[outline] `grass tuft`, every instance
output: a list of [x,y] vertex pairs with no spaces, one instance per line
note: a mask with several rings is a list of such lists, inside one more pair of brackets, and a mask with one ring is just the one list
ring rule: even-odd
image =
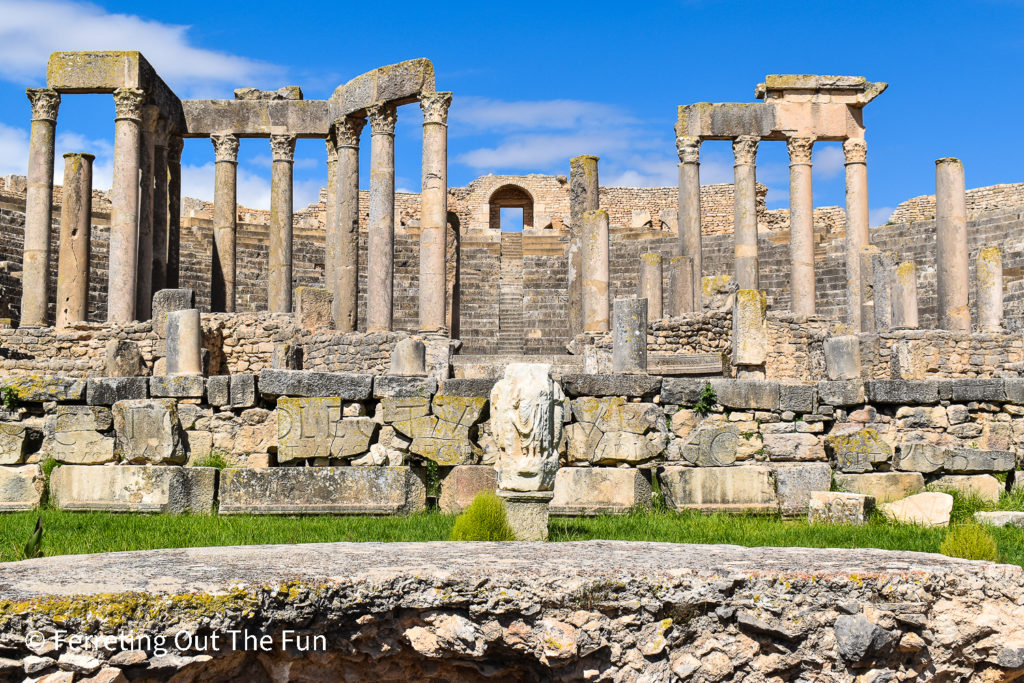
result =
[[979,524],[969,523],[957,525],[951,528],[946,535],[940,546],[940,552],[947,556],[973,560],[999,561],[999,554],[996,540],[988,530]]
[[484,492],[475,496],[469,507],[460,515],[456,518],[450,540],[459,541],[515,541],[515,535],[508,523],[504,502],[495,494],[490,492]]

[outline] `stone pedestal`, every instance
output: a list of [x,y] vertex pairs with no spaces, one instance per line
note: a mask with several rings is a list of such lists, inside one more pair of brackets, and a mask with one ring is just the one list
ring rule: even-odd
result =
[[419,298],[419,327],[425,331],[435,331],[446,327],[446,286],[447,206],[447,116],[452,96],[450,92],[423,93],[420,103],[424,116],[423,129]]
[[111,194],[111,218],[109,252],[108,309],[107,322],[130,322],[136,318],[139,199],[139,180],[142,107],[145,95],[142,90],[135,88],[119,88],[113,92],[116,110],[113,178]]
[[509,525],[513,530],[518,541],[546,541],[548,536],[549,505],[554,495],[552,491],[508,491],[499,489],[496,494],[504,501]]
[[94,156],[90,154],[70,154],[64,154],[65,166],[61,220],[57,288],[57,301],[56,326],[61,329],[69,324],[86,320],[88,311],[88,282],[91,230],[92,167]]
[[895,269],[892,282],[893,327],[898,328],[915,329],[919,326],[918,311],[918,297],[916,271],[916,265],[909,261],[901,264]]
[[584,332],[603,333],[609,331],[609,220],[607,211],[598,210],[583,212],[583,288]]
[[968,306],[969,286],[969,255],[967,241],[965,184],[963,166],[957,158],[944,158],[936,160],[936,287],[939,325],[941,329],[969,331],[971,320]]
[[763,367],[766,362],[768,345],[766,314],[766,294],[760,291],[742,289],[737,292],[733,312],[732,364],[745,373],[754,373],[755,376],[763,373]]
[[734,264],[736,279],[739,289],[759,290],[759,273],[757,237],[756,156],[759,140],[758,136],[740,136],[733,141],[732,145],[735,159],[734,171]]
[[195,309],[167,312],[166,341],[166,372],[168,376],[185,375],[203,375],[201,350],[202,346],[202,334],[200,312]]
[[55,90],[29,88],[26,92],[32,107],[32,120],[30,136],[26,194],[23,262],[21,326],[45,326],[47,322],[48,280],[47,276],[50,256],[50,234],[52,223],[52,200],[54,165],[55,128],[60,96]]
[[211,295],[211,310],[215,312],[235,312],[236,251],[235,247],[237,220],[236,200],[237,157],[239,141],[236,135],[211,135],[216,157],[213,220],[213,245]]
[[568,275],[569,333],[570,338],[584,331],[583,288],[584,269],[583,260],[583,214],[588,211],[594,211],[600,208],[599,193],[598,166],[599,157],[590,155],[581,155],[570,159],[570,188],[570,234],[567,258]]
[[271,201],[269,246],[268,311],[273,312],[292,312],[292,253],[293,221],[293,164],[296,135],[275,134],[270,137],[273,160],[271,186]]
[[617,374],[647,373],[647,333],[648,327],[646,299],[632,299],[620,298],[615,300],[613,308],[613,372]]
[[343,332],[355,331],[357,322],[358,292],[359,151],[360,134],[366,122],[365,118],[348,116],[335,121],[335,133],[338,159],[336,175],[337,194],[335,211],[336,215],[335,225],[327,225],[328,254],[335,254],[335,263],[331,270],[334,278],[327,283],[333,294],[333,318],[336,329]]
[[391,356],[389,374],[404,376],[426,376],[426,348],[424,343],[418,339],[407,338],[400,341],[396,344]]
[[876,332],[883,332],[889,330],[892,326],[893,315],[892,296],[892,283],[894,275],[895,257],[893,253],[886,251],[872,255],[872,265],[871,269],[873,302],[874,328]]
[[396,120],[395,106],[389,103],[380,103],[369,106],[368,110],[371,128],[371,162],[369,224],[367,242],[367,331],[387,331],[392,329],[393,321],[394,259],[394,200],[395,178],[394,155],[394,135]]
[[[697,137],[679,136],[676,141],[679,160],[678,171],[678,220],[679,254],[690,258],[692,262],[692,274],[693,310],[701,311],[702,305],[702,290],[701,286],[702,268],[702,244],[699,157],[701,140]],[[649,312],[653,318],[653,309],[649,308]]]
[[690,256],[678,256],[670,259],[669,286],[669,300],[670,316],[679,316],[686,313],[695,311],[695,301],[699,298],[693,287],[693,276],[694,262]]
[[866,140],[858,139],[847,139],[843,144],[845,164],[846,234],[847,322],[853,331],[866,331],[862,325],[864,314],[862,307],[863,296],[860,259],[862,250],[869,242],[869,216],[866,162]]
[[648,315],[650,320],[659,320],[663,318],[663,258],[660,253],[641,253],[639,279],[638,298],[645,298],[648,302]]
[[1002,264],[1000,249],[993,247],[979,250],[976,259],[976,293],[978,326],[981,330],[988,331],[998,330],[1002,328],[1003,307]]
[[875,245],[867,245],[861,249],[858,269],[860,280],[859,296],[860,306],[860,326],[852,329],[867,332],[875,332],[875,320],[874,305],[875,301],[874,290],[875,281],[874,272],[875,259],[880,255],[880,250]]
[[787,140],[790,163],[790,224],[791,310],[795,313],[808,316],[815,314],[815,294],[812,172],[811,160],[814,137],[792,137]]

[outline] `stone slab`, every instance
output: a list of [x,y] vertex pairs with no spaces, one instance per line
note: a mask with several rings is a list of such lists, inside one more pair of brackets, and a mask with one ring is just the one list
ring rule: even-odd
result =
[[212,512],[216,487],[217,469],[207,467],[153,466],[96,466],[62,465],[55,468],[51,475],[50,484],[51,499],[58,508],[65,510],[94,510],[116,512],[136,512],[205,514]]
[[568,516],[591,516],[605,514],[623,514],[635,509],[650,509],[652,502],[652,494],[650,482],[640,470],[632,468],[600,467],[561,467],[556,474],[553,497],[549,509],[550,514]]
[[337,397],[345,401],[363,401],[371,398],[373,381],[373,376],[368,374],[334,373],[292,370],[263,369],[259,375],[259,390],[262,395],[273,398],[280,396],[303,397]]
[[343,417],[343,401],[336,397],[294,398],[283,397],[277,401],[277,413],[278,463],[317,458],[347,458],[360,455],[368,451],[378,426],[370,417]]
[[575,373],[562,376],[561,382],[565,395],[569,397],[588,396],[602,397],[621,396],[629,398],[653,398],[662,388],[662,378],[648,374],[585,374]]
[[945,475],[929,483],[928,488],[933,491],[948,492],[956,492],[966,496],[974,496],[987,503],[997,503],[1004,487],[996,478],[988,474],[979,474],[975,475]]
[[722,379],[711,379],[711,385],[716,394],[718,403],[727,408],[769,410],[778,410],[780,398],[779,383],[775,381],[764,380]]
[[440,510],[446,514],[458,514],[468,507],[476,495],[485,492],[495,492],[498,486],[496,470],[491,465],[462,465],[453,467],[441,482],[441,493],[438,503]]
[[722,375],[728,365],[722,353],[708,353],[704,354],[692,353],[650,353],[648,357],[648,370],[651,374],[663,376],[678,376],[697,375],[701,376],[716,375]]
[[939,382],[934,380],[870,380],[865,383],[870,403],[905,405],[928,405],[937,403],[939,399]]
[[47,433],[47,441],[43,444],[52,457],[61,463],[72,464],[102,464],[115,460],[114,448],[115,440],[100,433],[111,428],[113,424],[111,410],[101,406],[58,406],[53,417],[52,434]]
[[939,381],[939,388],[940,398],[957,402],[970,402],[974,401],[1001,402],[1005,401],[1007,396],[1004,380],[999,378],[958,378]]
[[373,396],[378,399],[385,398],[421,398],[430,399],[437,391],[437,380],[431,377],[387,375],[374,376],[373,383]]
[[219,514],[337,514],[378,515],[409,514],[425,509],[425,484],[410,467],[279,467],[263,469],[224,469],[221,474]]
[[897,500],[923,491],[925,485],[923,475],[916,472],[876,472],[864,474],[855,474],[835,473],[834,478],[835,485],[842,491],[873,496],[877,503],[881,504]]
[[452,396],[489,398],[492,388],[499,378],[450,378],[441,380],[438,391],[438,395]]
[[927,473],[934,472],[942,468],[945,462],[945,456],[944,449],[929,443],[905,443],[898,448],[893,461],[893,465],[897,470]]
[[167,313],[174,311],[194,309],[196,307],[194,290],[185,288],[169,289],[160,290],[153,295],[152,306],[153,329],[160,338],[166,337]]
[[974,518],[978,523],[994,526],[1003,527],[1008,525],[1018,527],[1024,530],[1024,511],[980,511],[974,513]]
[[0,466],[22,464],[26,453],[26,427],[16,423],[0,423]]
[[943,527],[948,526],[953,505],[953,497],[946,493],[934,492],[923,492],[882,505],[881,510],[885,515],[900,523],[921,525],[927,527]]
[[662,379],[661,402],[664,405],[692,406],[700,400],[700,395],[709,381],[704,379],[678,378],[667,377]]
[[696,468],[692,467],[663,467],[658,474],[667,507],[676,510],[695,509],[711,512],[719,511],[730,512],[777,512],[779,506],[772,480],[771,468],[765,466],[741,466],[735,467]]
[[808,509],[808,521],[812,523],[864,525],[875,507],[875,499],[871,496],[852,493],[825,491],[817,491],[810,494]]
[[808,433],[764,433],[762,438],[765,449],[772,461],[825,461],[826,457],[821,438],[817,435]]
[[815,385],[803,384],[779,383],[779,409],[783,411],[791,411],[797,413],[811,413],[814,409],[816,396]]
[[831,487],[832,469],[827,463],[802,463],[800,464],[772,464],[771,468],[775,479],[775,487],[781,513],[785,516],[803,516],[807,514],[812,492],[819,491],[826,491]]
[[892,457],[892,447],[880,437],[876,429],[872,428],[864,428],[848,433],[833,433],[826,437],[825,441],[839,470],[849,473],[871,472],[875,465],[889,462]]
[[1014,470],[1016,463],[1016,455],[1014,451],[974,449],[970,448],[954,448],[945,450],[943,460],[943,468],[948,472],[960,474],[967,474],[997,472],[1008,472]]
[[17,400],[21,402],[41,402],[52,401],[65,402],[82,400],[86,389],[86,379],[34,373],[25,374],[0,378],[0,389],[13,388],[17,393]]
[[44,479],[41,468],[37,465],[9,466],[0,467],[0,512],[18,511],[34,509],[39,507],[44,488]]
[[257,386],[257,376],[254,374],[247,374],[244,373],[231,375],[230,384],[230,403],[233,408],[245,408],[257,406],[258,395]]
[[208,404],[215,407],[221,407],[230,405],[230,389],[231,377],[227,375],[221,375],[219,376],[212,376],[207,379],[206,393]]
[[132,378],[88,378],[86,397],[88,405],[94,405],[111,406],[118,401],[144,399],[148,397],[149,378],[143,377],[136,377]]
[[203,398],[205,389],[205,383],[202,376],[191,376],[180,375],[176,376],[155,376],[150,378],[149,383],[150,397],[197,398]]
[[864,382],[859,380],[838,380],[836,381],[819,381],[816,385],[819,403],[839,407],[853,406],[863,404],[868,400]]

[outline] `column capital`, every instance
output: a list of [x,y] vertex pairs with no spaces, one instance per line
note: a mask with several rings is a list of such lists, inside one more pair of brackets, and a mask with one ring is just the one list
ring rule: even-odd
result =
[[812,151],[815,140],[814,136],[795,136],[787,138],[786,142],[791,164],[810,164],[812,157]]
[[173,163],[180,164],[180,159],[183,148],[183,138],[178,135],[170,134],[167,142],[168,156],[168,163]]
[[140,121],[142,117],[143,102],[145,97],[144,91],[137,88],[119,88],[113,91],[113,96],[115,104],[115,119],[127,119]]
[[700,137],[692,136],[676,136],[676,144],[679,161],[683,163],[699,163],[699,159],[700,149],[702,141]]
[[845,158],[845,164],[862,163],[866,163],[867,144],[865,140],[861,138],[846,139],[843,143],[843,147]]
[[334,131],[335,143],[337,148],[348,147],[358,147],[361,133],[367,121],[366,117],[349,115],[336,119],[334,123]]
[[149,134],[155,134],[160,115],[159,108],[154,105],[144,105],[142,108],[142,123],[143,131]]
[[433,92],[431,93],[422,93],[420,99],[420,105],[424,118],[424,124],[439,124],[446,125],[448,112],[452,99],[452,92]]
[[239,146],[239,140],[237,136],[233,134],[211,134],[210,139],[215,151],[215,158],[217,163],[224,162],[237,164],[237,157]]
[[396,108],[391,102],[377,102],[367,107],[367,111],[371,127],[371,131],[372,135],[383,135],[394,136],[397,114]]
[[760,139],[758,136],[750,135],[745,135],[737,137],[733,140],[732,145],[736,165],[751,165],[755,163],[758,146]]
[[61,98],[59,93],[54,90],[42,88],[30,88],[26,90],[26,94],[31,104],[32,110],[32,120],[49,121],[56,121],[58,110]]
[[270,137],[270,143],[274,162],[278,161],[293,162],[296,139],[296,135],[286,134],[272,134]]

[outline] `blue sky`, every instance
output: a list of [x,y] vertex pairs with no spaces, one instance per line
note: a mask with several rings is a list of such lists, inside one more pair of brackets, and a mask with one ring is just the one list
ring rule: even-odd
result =
[[[372,68],[415,57],[429,57],[435,65],[438,89],[456,93],[450,116],[449,184],[462,185],[484,173],[567,173],[569,157],[585,153],[601,155],[601,182],[606,185],[674,185],[676,160],[673,133],[676,105],[702,101],[753,101],[754,86],[768,73],[859,74],[891,85],[866,111],[872,225],[884,222],[887,212],[905,198],[934,192],[934,159],[954,155],[964,160],[968,187],[1024,181],[1024,80],[1024,1],[916,3],[868,2],[654,2],[384,3],[301,2],[288,5],[262,0],[240,3],[181,0],[171,3],[0,0],[0,174],[24,173],[30,110],[23,88],[44,85],[46,59],[51,50],[134,49],[142,51],[179,96],[230,98],[235,87],[301,85],[307,98],[327,98],[337,85]],[[97,187],[109,187],[114,107],[109,96],[65,96],[58,121],[58,152],[85,151],[97,153]],[[244,140],[240,152],[239,201],[252,207],[269,205],[270,152],[267,141]],[[415,105],[400,108],[396,157],[398,189],[419,191],[421,112]],[[815,203],[821,206],[843,203],[842,153],[837,142],[815,146]],[[296,157],[296,207],[314,200],[325,179],[323,142],[299,141]],[[184,151],[184,191],[193,197],[212,198],[213,148],[207,140],[190,140]],[[769,207],[786,207],[788,200],[785,144],[762,142],[757,177],[769,187]],[[708,142],[702,152],[702,182],[731,181],[731,152],[727,142]]]

